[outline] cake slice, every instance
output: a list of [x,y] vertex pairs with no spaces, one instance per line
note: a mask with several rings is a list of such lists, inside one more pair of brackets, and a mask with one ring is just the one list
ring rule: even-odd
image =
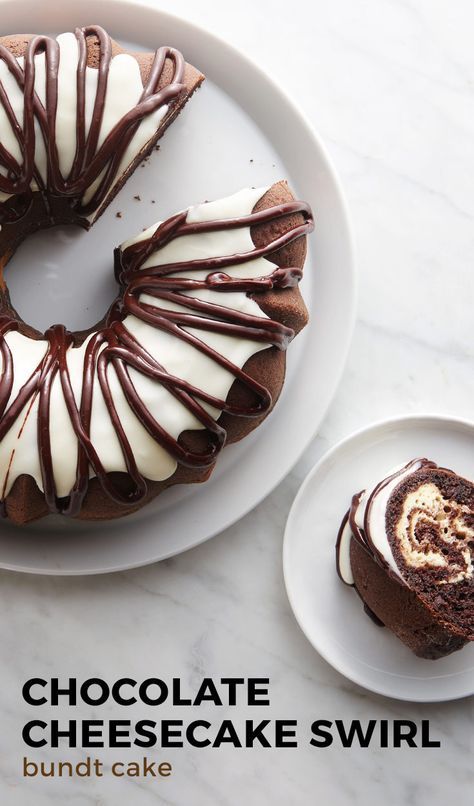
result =
[[372,488],[356,494],[339,530],[336,552],[338,574],[346,584],[354,586],[363,601],[366,611],[379,623],[388,627],[420,657],[435,659],[459,649],[474,638],[474,483],[426,459],[416,459],[397,469]]

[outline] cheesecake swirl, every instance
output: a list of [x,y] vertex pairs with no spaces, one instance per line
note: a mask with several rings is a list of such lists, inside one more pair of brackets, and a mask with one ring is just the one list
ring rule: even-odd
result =
[[394,552],[402,568],[429,574],[435,584],[443,585],[472,579],[474,574],[473,562],[474,552],[474,515],[471,507],[444,495],[435,484],[425,481],[406,494],[400,509],[399,516],[391,531],[391,536]]

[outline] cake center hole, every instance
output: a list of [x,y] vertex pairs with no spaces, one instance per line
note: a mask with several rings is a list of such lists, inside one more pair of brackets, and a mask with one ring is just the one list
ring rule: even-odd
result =
[[113,272],[113,248],[108,237],[99,238],[93,230],[87,232],[76,226],[58,226],[29,235],[18,249],[7,265],[5,275],[12,305],[25,322],[43,332],[53,324],[63,323],[69,330],[84,330],[90,328],[101,319],[116,296],[118,289]]

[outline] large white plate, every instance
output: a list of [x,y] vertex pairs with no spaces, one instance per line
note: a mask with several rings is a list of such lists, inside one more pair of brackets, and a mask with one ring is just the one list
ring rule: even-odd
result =
[[336,574],[335,545],[338,528],[353,494],[368,484],[384,477],[390,468],[422,455],[470,479],[474,479],[474,427],[472,423],[440,416],[406,416],[371,426],[341,442],[322,458],[306,478],[295,499],[287,522],[283,554],[285,580],[290,603],[299,624],[308,639],[325,660],[346,677],[371,691],[398,699],[425,702],[450,700],[474,694],[474,643],[445,658],[433,661],[418,658],[389,631],[376,626],[364,612],[360,600],[352,589],[344,585]]
[[0,524],[0,567],[36,573],[81,574],[114,571],[154,562],[196,545],[231,524],[262,500],[291,468],[313,436],[331,400],[342,371],[353,326],[355,294],[353,250],[348,218],[340,187],[323,146],[288,98],[253,64],[222,41],[184,21],[137,3],[101,1],[70,3],[7,0],[0,3],[1,33],[30,31],[55,33],[93,22],[101,24],[117,39],[140,50],[170,43],[182,50],[209,78],[162,140],[161,151],[136,173],[91,232],[57,229],[31,237],[20,249],[7,271],[13,301],[25,319],[43,328],[58,320],[73,328],[90,326],[102,315],[113,297],[112,247],[154,221],[194,202],[226,195],[246,185],[263,185],[286,176],[299,196],[311,202],[316,215],[316,229],[302,289],[312,314],[311,324],[289,349],[287,384],[275,412],[255,434],[238,445],[227,448],[212,479],[204,486],[185,486],[168,491],[138,514],[108,524],[76,523],[52,517],[23,529]]

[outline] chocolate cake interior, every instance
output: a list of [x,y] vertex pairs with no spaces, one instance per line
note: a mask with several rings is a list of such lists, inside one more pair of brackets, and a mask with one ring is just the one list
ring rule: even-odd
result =
[[386,516],[387,532],[394,556],[406,582],[440,618],[449,621],[464,631],[470,639],[474,639],[474,484],[444,469],[423,468],[403,481],[392,495],[388,503]]

